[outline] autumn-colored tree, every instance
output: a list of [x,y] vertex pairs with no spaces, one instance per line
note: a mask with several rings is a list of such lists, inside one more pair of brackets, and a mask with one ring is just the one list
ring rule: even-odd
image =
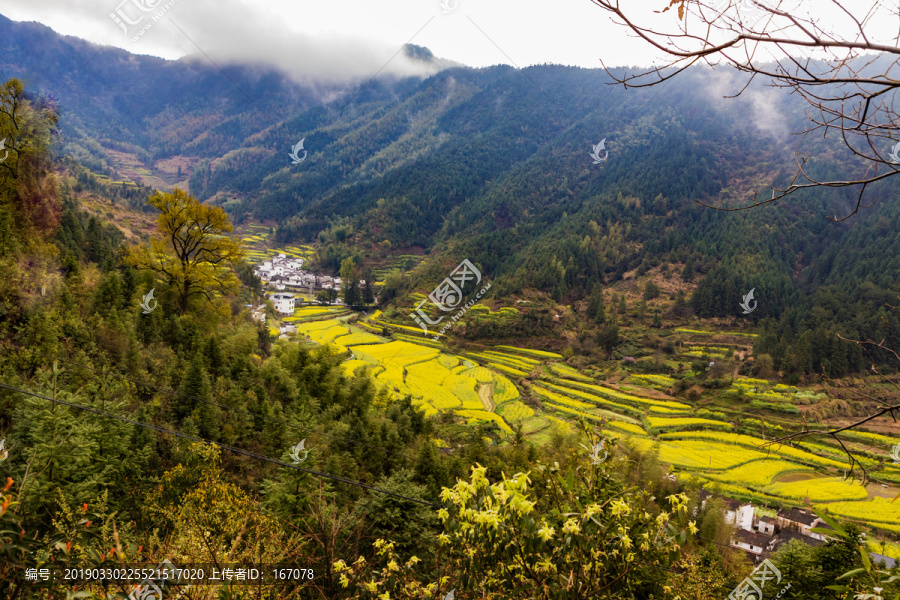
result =
[[126,259],[128,263],[138,268],[151,270],[164,277],[180,299],[180,310],[182,314],[188,311],[190,300],[195,296],[202,296],[211,302],[214,290],[225,294],[237,292],[240,284],[234,270],[237,262],[241,260],[244,254],[239,244],[226,235],[233,231],[228,215],[222,208],[204,205],[186,192],[177,188],[171,193],[158,192],[147,201],[160,212],[157,222],[160,235],[152,239],[149,245],[131,248]]
[[0,85],[0,251],[7,253],[54,234],[59,222],[61,208],[49,150],[58,120],[55,110],[47,103],[27,100],[22,81],[13,78]]

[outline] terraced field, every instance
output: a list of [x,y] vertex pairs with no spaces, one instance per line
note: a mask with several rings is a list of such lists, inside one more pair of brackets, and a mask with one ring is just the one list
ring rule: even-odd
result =
[[478,366],[462,357],[446,354],[435,348],[401,340],[387,341],[368,332],[354,330],[336,319],[298,323],[298,331],[320,344],[332,344],[340,350],[352,352],[352,358],[343,364],[348,375],[365,370],[396,397],[411,396],[414,402],[429,416],[442,412],[451,412],[471,423],[484,422],[493,423],[505,434],[513,434],[512,424],[522,424],[524,433],[532,436],[548,428],[551,422],[535,416],[534,410],[522,401],[517,388],[503,375],[482,366]]
[[[504,346],[468,351],[461,357],[446,352],[443,345],[422,336],[421,329],[386,323],[377,311],[367,322],[349,326],[312,307],[303,316],[320,320],[298,321],[298,329],[319,343],[333,344],[353,356],[343,364],[348,373],[365,371],[397,398],[409,394],[429,416],[448,411],[468,423],[494,423],[501,433],[509,435],[517,424],[535,444],[549,441],[552,426],[572,430],[571,423],[579,418],[604,428],[606,434],[649,452],[657,452],[660,462],[672,466],[679,478],[699,478],[703,485],[730,496],[773,505],[801,505],[808,502],[826,507],[836,515],[867,521],[885,529],[900,532],[900,502],[893,505],[881,499],[870,500],[866,488],[837,476],[848,467],[836,449],[824,443],[808,442],[797,446],[769,445],[762,439],[736,432],[726,413],[700,409],[662,393],[674,387],[676,378],[663,375],[629,374],[626,385],[617,386],[597,379],[565,363],[558,354]],[[738,377],[724,395],[735,394],[747,401],[801,403],[806,391],[764,380]],[[891,448],[890,437],[863,433],[855,435],[862,444],[883,449]],[[385,325],[392,331],[393,342],[376,335]],[[527,398],[539,400],[543,410],[534,411]],[[760,421],[744,417],[744,425]]]
[[289,257],[311,259],[316,251],[311,246],[303,245],[292,245],[277,247],[270,245],[270,228],[255,224],[251,224],[243,228],[240,233],[246,256],[246,261],[251,264],[258,264],[279,254],[284,254]]

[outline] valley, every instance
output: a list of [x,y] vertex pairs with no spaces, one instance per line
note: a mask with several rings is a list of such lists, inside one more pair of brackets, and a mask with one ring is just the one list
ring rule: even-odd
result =
[[[747,11],[772,11],[770,3],[672,1],[653,8],[654,28],[641,29],[647,7],[607,0],[552,5],[479,3],[320,4],[213,5],[204,0],[165,5],[135,41],[110,41],[157,9],[138,1],[110,7],[83,0],[63,29],[44,3],[0,8],[0,464],[0,598],[12,600],[566,600],[900,600],[900,234],[900,151],[891,101],[900,50],[810,22],[803,41],[770,40],[772,22],[787,36],[805,17],[794,7],[758,20]],[[849,16],[861,31],[897,21],[830,0],[815,14]],[[635,48],[652,38],[671,61],[662,69]],[[719,47],[693,29],[698,20],[731,40]],[[784,44],[847,57],[781,56]],[[442,37],[463,25],[483,47]],[[430,10],[412,38],[403,29]],[[760,65],[753,44],[776,54]],[[598,40],[568,32],[590,25]]]

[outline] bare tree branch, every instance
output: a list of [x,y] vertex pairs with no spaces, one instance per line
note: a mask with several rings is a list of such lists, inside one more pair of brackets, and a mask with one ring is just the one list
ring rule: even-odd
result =
[[[770,185],[771,198],[760,199],[758,192],[745,206],[723,207],[701,202],[704,206],[727,211],[745,210],[767,205],[800,191],[817,188],[858,188],[855,203],[846,215],[829,217],[834,222],[846,220],[874,203],[863,200],[873,184],[898,174],[900,159],[889,156],[888,147],[897,148],[892,155],[900,157],[900,146],[896,146],[900,116],[893,105],[893,93],[900,85],[900,15],[897,8],[876,0],[843,3],[838,0],[670,0],[657,11],[648,11],[645,3],[616,0],[590,0],[621,25],[664,55],[664,64],[633,73],[617,74],[603,65],[616,84],[634,88],[657,86],[701,62],[710,66],[727,65],[750,77],[733,97],[742,95],[756,76],[764,77],[770,86],[798,94],[808,105],[809,126],[797,134],[838,134],[851,155],[858,159],[857,174],[845,179],[822,179],[812,175],[804,168],[808,158],[796,159],[797,171],[785,186]],[[891,40],[879,40],[876,35],[893,23]],[[677,15],[667,12],[677,7]]]

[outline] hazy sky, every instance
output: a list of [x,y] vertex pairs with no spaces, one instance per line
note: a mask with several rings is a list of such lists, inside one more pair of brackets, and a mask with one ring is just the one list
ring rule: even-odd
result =
[[[607,12],[586,0],[2,0],[0,12],[13,20],[36,20],[61,33],[134,52],[174,59],[192,54],[219,63],[255,61],[274,64],[301,78],[325,79],[364,78],[380,72],[403,74],[424,74],[421,67],[396,54],[407,41],[430,48],[435,55],[477,68],[502,63],[523,67],[546,62],[599,69],[601,57],[607,66],[645,66],[665,60],[648,44],[627,33],[626,27],[615,24]],[[866,35],[891,37],[897,34],[896,8],[884,7],[864,18],[867,7],[882,5],[881,0],[869,0],[839,3],[825,0],[757,0],[777,3],[794,14],[814,15],[815,20],[835,21],[825,30],[853,32],[849,12],[866,21]],[[668,4],[668,0],[624,0],[629,16],[669,31],[676,22],[675,11],[653,14]],[[738,10],[745,11],[751,0],[732,0]],[[717,5],[729,0],[708,0]]]
[[[598,68],[600,56],[610,65],[649,64],[654,56],[646,45],[626,35],[624,29],[612,23],[608,15],[588,0],[443,0],[451,10],[445,12],[438,0],[3,0],[0,13],[16,21],[36,20],[63,34],[76,36],[98,43],[172,59],[201,51],[216,60],[255,58],[310,75],[333,74],[364,75],[373,73],[388,63],[387,71],[404,71],[403,58],[390,59],[407,42],[429,47],[435,54],[476,68],[501,63],[523,66],[552,63]],[[164,13],[139,39],[132,39],[160,12]],[[109,15],[115,14],[120,21],[138,22],[125,30]]]

